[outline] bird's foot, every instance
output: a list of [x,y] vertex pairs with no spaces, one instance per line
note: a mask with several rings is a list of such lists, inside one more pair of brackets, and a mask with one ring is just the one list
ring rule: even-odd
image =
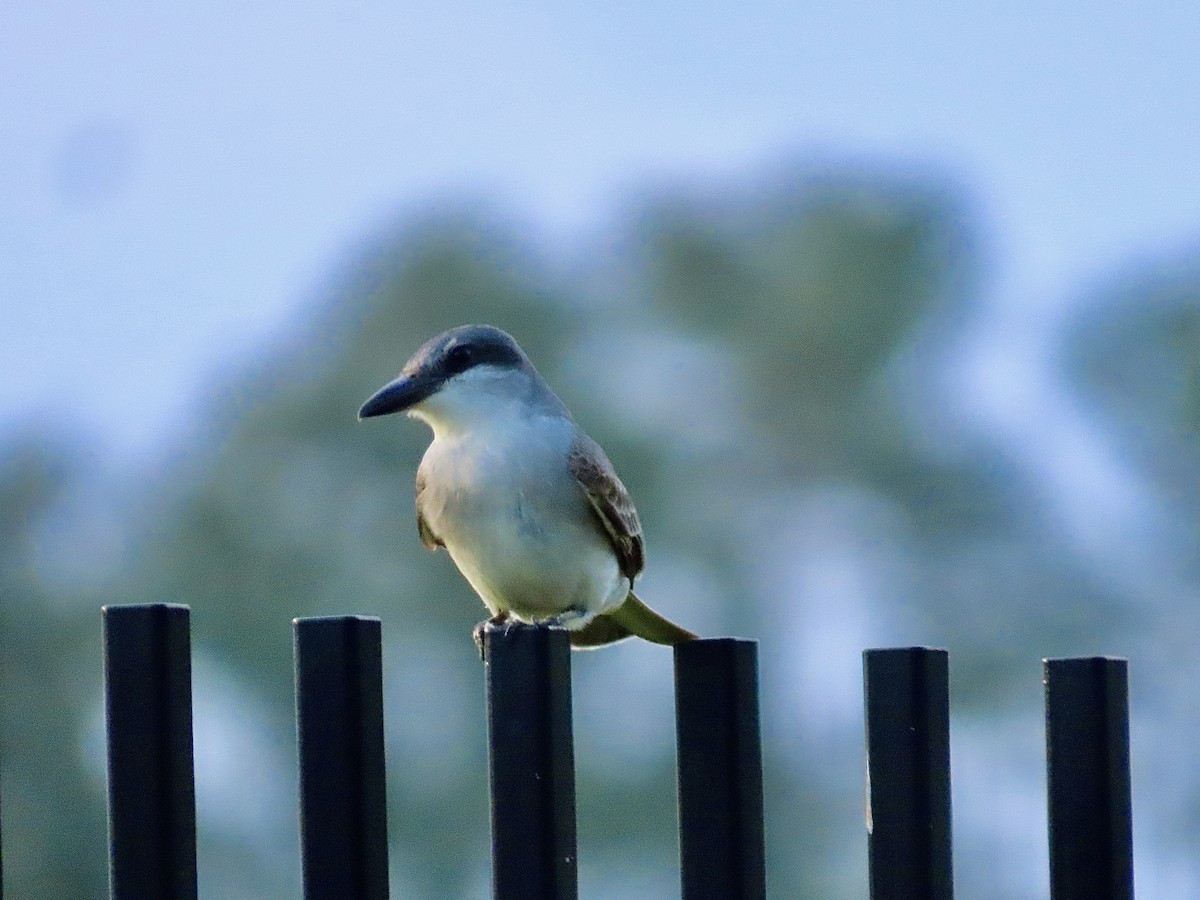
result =
[[486,652],[484,640],[484,633],[490,627],[508,627],[511,623],[508,611],[500,611],[491,617],[476,624],[472,631],[472,637],[477,646],[481,661],[486,662]]

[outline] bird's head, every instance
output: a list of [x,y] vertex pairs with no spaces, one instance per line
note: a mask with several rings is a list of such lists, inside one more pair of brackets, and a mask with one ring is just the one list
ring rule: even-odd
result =
[[408,361],[397,378],[380,388],[359,410],[359,419],[404,412],[429,424],[436,434],[456,430],[520,408],[525,404],[551,401],[556,410],[561,406],[512,336],[500,329],[489,325],[467,325],[452,329],[427,341]]

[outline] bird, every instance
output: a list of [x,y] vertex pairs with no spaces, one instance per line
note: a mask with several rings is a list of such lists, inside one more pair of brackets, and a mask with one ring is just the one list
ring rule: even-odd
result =
[[429,426],[433,435],[416,472],[416,518],[420,540],[429,550],[444,548],[491,615],[472,632],[481,649],[484,629],[519,622],[565,627],[573,648],[595,648],[633,636],[672,646],[698,637],[654,611],[632,591],[645,565],[643,530],[635,507],[602,447],[584,432],[511,335],[491,325],[463,325],[431,338],[412,355],[398,376],[375,392],[359,409],[359,420],[403,412]]

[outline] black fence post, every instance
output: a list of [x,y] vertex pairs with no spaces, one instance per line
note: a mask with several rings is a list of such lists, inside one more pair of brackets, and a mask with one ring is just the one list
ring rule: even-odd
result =
[[496,900],[570,900],[577,896],[576,832],[571,701],[570,647],[566,630],[515,624],[484,630],[484,647],[488,718],[492,828],[493,896]]
[[307,900],[386,900],[388,893],[386,790],[383,719],[381,622],[373,617],[341,616],[294,619],[296,700],[300,793],[300,826],[304,895]]
[[1133,896],[1133,873],[1127,661],[1119,658],[1091,657],[1044,660],[1051,895],[1054,900],[1130,900]]
[[864,682],[866,725],[868,800],[868,852],[870,896],[873,900],[947,900],[953,897],[949,741],[948,653],[944,650],[916,647],[864,651]]
[[675,646],[676,711],[682,895],[685,900],[760,900],[765,896],[765,864],[763,818],[762,762],[759,711],[757,641],[730,638],[695,640]]
[[189,612],[187,606],[159,604],[103,607],[103,618],[107,724],[110,851],[110,896],[116,900],[192,900],[197,897]]

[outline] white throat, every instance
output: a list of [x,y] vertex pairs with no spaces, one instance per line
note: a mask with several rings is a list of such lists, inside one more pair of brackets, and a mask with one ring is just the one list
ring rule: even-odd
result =
[[520,370],[490,366],[477,366],[447,381],[439,390],[411,408],[407,414],[424,422],[433,430],[435,440],[455,438],[467,433],[511,425],[518,421],[543,412],[539,407],[529,374]]

